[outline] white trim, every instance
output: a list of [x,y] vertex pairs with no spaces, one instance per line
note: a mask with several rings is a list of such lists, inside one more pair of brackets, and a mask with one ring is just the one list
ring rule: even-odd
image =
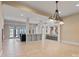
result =
[[79,43],[78,42],[68,41],[64,41],[66,40],[62,41],[62,43],[70,44],[74,45],[78,45],[79,47]]

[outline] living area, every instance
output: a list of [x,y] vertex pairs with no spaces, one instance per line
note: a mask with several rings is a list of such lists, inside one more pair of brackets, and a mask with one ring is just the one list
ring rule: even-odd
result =
[[[79,38],[78,34],[79,36],[79,31],[77,26],[79,25],[79,20],[77,19],[79,19],[78,6],[74,6],[74,4],[78,4],[78,2],[74,1],[76,2],[70,1],[71,2],[67,1],[68,2],[64,1],[58,1],[60,2],[54,1],[42,1],[44,2],[40,1],[41,2],[33,1],[35,2],[31,1],[32,2],[28,1],[24,2],[23,1],[21,2],[15,1],[13,2],[9,1],[0,2],[3,3],[0,5],[2,9],[2,11],[0,11],[1,13],[3,10],[3,14],[0,13],[2,17],[1,20],[2,20],[0,25],[1,27],[1,32],[2,36],[0,37],[2,40],[0,44],[1,44],[1,48],[0,46],[2,52],[1,56],[5,57],[9,56],[8,57],[22,56],[20,57],[28,56],[32,57],[36,56],[36,57],[40,56],[44,57],[43,56],[47,57],[52,56],[79,56]],[[55,10],[53,10],[57,7],[60,7]],[[59,23],[61,22],[63,21],[63,23]],[[55,4],[58,3],[57,5]],[[72,8],[73,10],[70,9]],[[56,18],[53,18],[54,17]]]

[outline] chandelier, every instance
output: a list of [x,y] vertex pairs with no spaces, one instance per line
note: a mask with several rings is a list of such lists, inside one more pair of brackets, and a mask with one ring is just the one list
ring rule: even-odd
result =
[[53,17],[52,15],[49,17],[50,21],[55,21],[55,22],[60,24],[64,24],[63,19],[59,16],[58,5],[58,1],[56,1],[56,9]]

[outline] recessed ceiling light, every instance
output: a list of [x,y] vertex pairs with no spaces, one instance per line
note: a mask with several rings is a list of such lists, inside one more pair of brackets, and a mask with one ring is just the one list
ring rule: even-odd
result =
[[49,22],[53,22],[55,20],[51,19],[50,18]]
[[20,15],[23,16],[23,14]]
[[74,5],[78,7],[79,7],[79,4]]
[[60,10],[59,13],[60,14],[61,14]]

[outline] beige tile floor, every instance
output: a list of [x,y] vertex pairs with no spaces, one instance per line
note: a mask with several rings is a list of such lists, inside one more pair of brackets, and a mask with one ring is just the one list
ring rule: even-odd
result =
[[47,57],[60,56],[79,56],[79,46],[66,44],[61,43],[61,44],[57,42],[50,40],[46,40],[44,45],[42,45],[41,41],[33,41],[29,43],[26,44],[25,42],[20,42],[19,40],[11,39],[9,40],[5,40],[3,43],[3,52],[2,56],[11,57],[15,57],[13,56],[18,57],[29,57],[27,56],[32,57],[41,57],[39,56],[43,57]]

